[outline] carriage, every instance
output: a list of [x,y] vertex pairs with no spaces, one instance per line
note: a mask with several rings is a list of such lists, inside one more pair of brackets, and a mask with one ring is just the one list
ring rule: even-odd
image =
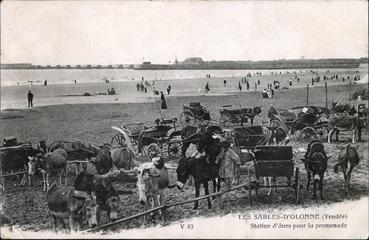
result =
[[[10,177],[15,176],[19,177],[19,175],[27,173],[27,167],[22,163],[24,163],[21,158],[26,158],[28,154],[34,153],[35,151],[30,142],[18,142],[16,137],[10,136],[4,139],[1,147],[0,148],[0,157],[1,175],[0,179],[2,187],[5,189],[5,180],[4,182],[5,177]],[[21,184],[25,184],[25,175],[23,176]]]
[[211,119],[209,111],[205,107],[200,104],[200,102],[190,102],[189,106],[185,105],[183,105],[183,111],[180,116],[180,122],[182,126],[182,127],[191,126],[197,126],[195,127],[204,126],[208,126],[208,123],[209,125]]
[[181,131],[177,129],[177,118],[164,118],[156,120],[156,124],[151,126],[147,126],[140,122],[136,123],[122,124],[121,128],[112,127],[119,132],[112,137],[111,141],[111,145],[114,147],[125,146],[126,142],[126,138],[122,132],[123,131],[126,133],[138,154],[143,153],[147,158],[151,159],[153,155],[158,154],[163,154],[167,151],[168,156],[174,158],[180,157],[182,144],[181,139]]
[[243,126],[243,123],[247,123],[249,118],[250,120],[251,118],[251,125],[253,125],[253,119],[255,116],[254,109],[252,108],[232,108],[232,105],[223,105],[223,107],[220,111],[220,124],[223,126],[229,127],[234,126]]
[[[297,167],[295,167],[295,161],[293,155],[292,146],[269,146],[257,145],[254,150],[255,158],[253,164],[255,172],[254,180],[252,179],[250,168],[248,169],[249,189],[249,200],[251,205],[252,198],[252,194],[251,189],[254,188],[256,197],[258,197],[258,192],[259,188],[268,187],[259,185],[259,179],[263,177],[273,178],[273,182],[270,187],[274,188],[281,187],[288,187],[294,189],[295,203],[297,204],[301,203],[300,169]],[[276,179],[283,177],[287,181],[281,184],[277,184]]]
[[229,131],[232,137],[233,143],[233,148],[240,157],[242,163],[246,163],[246,162],[250,161],[250,157],[249,153],[258,145],[262,145],[266,143],[268,136],[268,132],[269,130],[260,126],[237,126],[229,130],[225,130],[226,132]]
[[278,109],[276,114],[271,114],[269,127],[275,129],[279,128],[283,130],[287,136],[288,131],[293,135],[295,140],[308,141],[314,139],[318,139],[322,140],[326,138],[328,133],[327,128],[328,124],[328,120],[322,120],[322,115],[325,113],[324,108],[313,106],[307,107],[296,107],[289,110],[284,110]]

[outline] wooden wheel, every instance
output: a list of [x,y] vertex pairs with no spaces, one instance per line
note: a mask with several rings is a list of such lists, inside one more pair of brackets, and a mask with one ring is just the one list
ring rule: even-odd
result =
[[210,121],[211,120],[206,120],[203,119],[199,120],[199,125],[205,127],[209,125]]
[[300,176],[299,169],[300,168],[296,167],[295,172],[295,181],[294,185],[295,191],[295,204],[297,205],[301,203],[301,199],[300,182]]
[[113,148],[115,147],[119,147],[123,146],[126,140],[124,136],[121,134],[116,134],[111,140],[111,144]]
[[317,138],[317,135],[315,129],[311,127],[306,127],[302,129],[300,135],[299,134],[299,139],[305,141],[309,141],[313,140]]
[[168,142],[168,155],[172,158],[180,158],[182,154],[182,144],[183,146],[182,142],[178,141],[176,142]]
[[152,158],[157,155],[162,155],[160,147],[158,143],[152,143],[146,146],[142,146],[144,147],[142,148],[143,152],[150,162]]
[[269,124],[269,128],[276,129],[281,125],[280,121],[276,119],[271,119]]
[[180,116],[180,122],[183,128],[184,127],[188,126],[192,126],[196,127],[196,120],[194,114],[190,111],[183,111]]
[[328,129],[324,128],[325,129],[318,129],[317,134],[317,138],[321,141],[326,141],[328,137],[328,131],[329,133]]

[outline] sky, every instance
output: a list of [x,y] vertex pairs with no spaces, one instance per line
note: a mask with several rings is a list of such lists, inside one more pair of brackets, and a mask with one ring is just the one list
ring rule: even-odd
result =
[[189,57],[202,57],[205,61],[218,60],[266,60],[308,58],[359,58],[368,56],[368,4],[367,0],[333,1],[183,1],[51,1],[1,1],[1,63],[61,64],[117,64],[140,63],[144,60],[154,63],[172,63],[176,57],[180,62]]

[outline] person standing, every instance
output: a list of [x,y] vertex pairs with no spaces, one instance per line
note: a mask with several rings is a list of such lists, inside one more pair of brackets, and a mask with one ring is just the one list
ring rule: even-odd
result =
[[28,99],[28,107],[33,107],[33,97],[34,97],[32,92],[31,91],[30,89],[27,95]]
[[[222,143],[224,151],[221,157],[216,159],[216,164],[219,164],[219,177],[223,179],[224,181],[224,191],[230,190],[232,186],[232,182],[233,178],[237,175],[241,166],[241,161],[239,156],[230,148],[231,144],[228,140],[226,140]],[[222,209],[224,207],[223,204],[222,198],[224,198],[224,196],[219,196],[219,204]]]
[[208,93],[210,91],[209,82],[207,82],[205,88],[205,93]]
[[240,91],[242,91],[242,87],[240,82],[239,81],[238,87]]
[[255,91],[257,91],[257,83],[255,81],[254,88],[255,86]]
[[170,83],[167,88],[167,94],[170,95],[171,87]]
[[167,109],[167,107],[165,97],[162,91],[160,92],[161,94],[161,109]]
[[140,84],[138,82],[136,86],[138,92],[139,90],[140,92]]
[[260,85],[260,80],[257,81],[258,85]]
[[249,86],[250,88],[248,80],[246,83],[247,91],[249,91]]

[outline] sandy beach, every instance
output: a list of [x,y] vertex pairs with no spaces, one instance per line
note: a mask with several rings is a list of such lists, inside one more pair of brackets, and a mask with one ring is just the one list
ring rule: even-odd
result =
[[[46,87],[39,84],[14,86],[1,86],[1,110],[12,108],[27,108],[27,100],[26,95],[29,89],[34,93],[34,106],[58,105],[62,104],[121,103],[148,103],[160,100],[158,96],[153,94],[152,88],[146,93],[137,92],[136,85],[139,81],[115,81],[113,80],[109,83],[100,82],[92,82],[87,82],[75,84],[50,84]],[[309,70],[297,70],[291,71],[288,75],[286,70],[278,72],[278,75],[271,75],[269,71],[263,75],[248,77],[250,87],[248,92],[245,83],[241,83],[242,91],[239,90],[238,85],[242,78],[229,76],[227,77],[215,77],[210,79],[204,78],[197,78],[166,80],[155,80],[155,89],[165,93],[169,83],[172,88],[170,95],[164,94],[169,98],[177,96],[205,96],[204,89],[207,82],[209,82],[210,88],[210,92],[205,95],[209,96],[230,95],[251,93],[255,91],[255,83],[259,80],[261,85],[257,85],[256,91],[259,92],[275,81],[280,81],[280,88],[284,87],[294,89],[294,88],[305,87],[308,83],[311,87],[311,79],[320,76],[321,80],[314,83],[314,87],[320,86],[324,86],[323,76],[339,75],[339,79],[335,80],[327,79],[328,86],[340,84],[347,84],[351,81],[352,83],[355,76],[366,77],[368,72],[364,65],[357,69],[321,69],[314,73]],[[117,95],[100,95],[105,93],[112,88],[116,89]],[[6,76],[2,76],[2,82],[6,80]],[[292,86],[289,85],[289,80],[292,80]],[[87,93],[93,96],[82,96]],[[223,80],[228,80],[225,86]],[[152,83],[152,79],[147,81]],[[342,81],[345,77],[345,82]]]

